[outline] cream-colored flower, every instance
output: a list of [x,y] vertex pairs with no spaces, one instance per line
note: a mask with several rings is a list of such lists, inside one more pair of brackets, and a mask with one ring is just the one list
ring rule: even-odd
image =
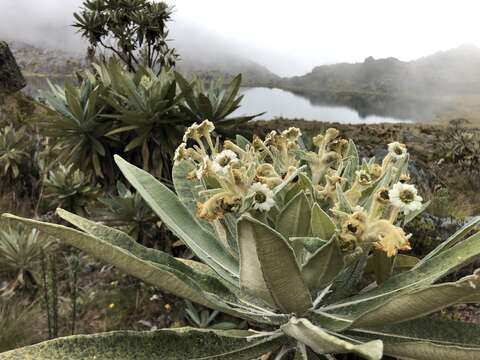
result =
[[312,141],[315,146],[320,147],[322,145],[324,138],[323,134],[318,134],[312,138]]
[[290,127],[290,128],[283,131],[282,132],[281,134],[291,141],[296,141],[302,134],[300,129],[295,127]]
[[272,131],[268,133],[265,137],[264,142],[265,145],[269,146],[274,144],[275,140],[278,136],[278,135],[277,131],[273,130]]
[[263,177],[277,177],[279,176],[272,164],[266,163],[264,163],[256,167],[256,176]]
[[330,128],[326,130],[324,140],[327,144],[328,143],[333,140],[339,136],[340,132],[338,129],[334,128]]
[[226,149],[221,152],[214,157],[212,164],[212,170],[216,172],[226,175],[231,165],[234,163],[238,162],[238,157],[236,153],[231,150]]
[[185,143],[181,143],[177,148],[175,151],[174,157],[174,161],[179,161],[183,160],[188,157],[188,152],[186,148],[186,144]]
[[210,121],[208,120],[204,120],[203,122],[199,124],[197,128],[199,133],[203,135],[203,136],[207,136],[209,133],[213,132],[215,128],[214,124]]
[[375,180],[381,177],[382,175],[382,166],[381,166],[378,164],[371,164],[368,169],[369,173],[372,177]]
[[187,143],[189,139],[193,139],[198,137],[199,135],[199,126],[196,122],[191,125],[191,126],[187,128],[183,137],[183,142],[186,143]]
[[417,210],[421,208],[423,199],[418,195],[417,190],[414,185],[401,183],[400,182],[395,184],[389,192],[390,201],[393,205],[397,207],[406,214]]
[[406,145],[402,143],[397,142],[393,142],[393,143],[388,144],[388,149],[389,153],[394,159],[398,160],[402,159],[408,154]]
[[390,204],[390,197],[388,188],[382,187],[376,191],[373,196],[374,200],[374,201],[378,201],[380,204],[385,205]]
[[274,195],[267,185],[263,184],[259,182],[255,182],[250,188],[250,192],[253,196],[254,203],[253,208],[260,211],[269,211],[275,204]]
[[208,170],[211,162],[210,158],[208,156],[204,156],[201,163],[199,167],[196,171],[195,174],[197,178],[197,179],[201,180]]
[[360,185],[365,186],[367,186],[371,184],[372,183],[372,179],[370,173],[365,170],[358,170],[354,173],[356,174],[357,181]]

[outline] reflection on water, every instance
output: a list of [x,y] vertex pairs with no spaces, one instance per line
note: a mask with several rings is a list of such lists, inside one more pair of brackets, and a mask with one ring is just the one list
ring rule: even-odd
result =
[[358,111],[348,106],[325,104],[317,98],[309,98],[280,89],[276,89],[261,87],[256,87],[252,88],[243,88],[242,92],[244,96],[241,107],[233,115],[243,115],[263,112],[267,112],[259,118],[264,119],[271,119],[276,117],[293,118],[300,118],[325,122],[354,123],[381,123],[404,122],[413,122],[412,118],[401,118],[396,116],[365,114],[360,115]]

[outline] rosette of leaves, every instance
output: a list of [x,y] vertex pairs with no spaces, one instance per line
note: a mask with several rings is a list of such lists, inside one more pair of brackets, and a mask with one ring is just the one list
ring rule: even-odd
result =
[[[366,243],[361,251],[352,252],[340,246],[339,235],[344,231],[332,217],[333,213],[317,200],[309,174],[301,167],[287,175],[271,189],[276,206],[267,212],[244,211],[237,216],[231,213],[216,219],[199,219],[194,204],[202,197],[219,193],[214,189],[205,189],[206,182],[187,175],[195,170],[187,160],[178,160],[174,167],[176,193],[142,170],[117,157],[116,162],[125,176],[160,218],[196,255],[196,261],[175,258],[163,252],[143,247],[125,233],[59,209],[58,215],[79,229],[7,215],[10,220],[30,225],[47,234],[55,237],[166,291],[188,300],[248,321],[253,330],[245,331],[231,330],[167,329],[143,333],[124,331],[96,335],[68,337],[54,340],[0,355],[0,359],[34,358],[38,359],[57,358],[77,359],[94,356],[98,359],[122,358],[127,359],[254,359],[283,347],[281,354],[294,351],[297,359],[315,359],[317,355],[333,358],[339,354],[352,353],[364,359],[381,359],[383,355],[412,359],[478,359],[480,354],[480,325],[443,320],[430,315],[455,303],[480,303],[480,275],[478,271],[457,281],[441,282],[444,277],[459,267],[478,259],[480,252],[480,233],[472,233],[480,219],[476,218],[449,238],[424,258],[407,264],[397,254],[388,258],[394,262],[404,262],[382,282],[373,282],[364,274],[374,247]],[[354,171],[360,164],[351,142],[350,149],[336,170],[350,182],[355,182]],[[352,210],[341,186],[337,186],[336,193],[340,202],[336,211],[351,215]],[[370,189],[390,181],[391,170],[385,172]],[[240,138],[236,146],[248,149],[248,141]],[[366,190],[360,200],[367,208],[369,195]]]
[[118,181],[116,187],[118,195],[112,195],[105,197],[99,198],[100,205],[94,212],[102,222],[108,225],[122,230],[135,239],[140,243],[144,243],[152,240],[155,236],[158,229],[158,218],[152,210],[138,193],[130,191],[122,182]]
[[88,77],[82,80],[78,88],[70,81],[65,82],[64,89],[57,85],[50,84],[51,92],[42,94],[46,102],[46,114],[41,117],[39,121],[40,131],[48,137],[55,150],[59,149],[59,160],[66,165],[73,165],[86,173],[92,173],[99,177],[112,178],[113,165],[111,160],[114,152],[115,140],[106,136],[113,126],[113,121],[102,117],[106,107],[99,97],[104,87],[93,78]]
[[52,242],[42,238],[37,230],[22,226],[7,226],[4,222],[0,232],[0,272],[11,275],[11,280],[6,292],[11,292],[21,287],[30,287],[37,284],[35,273],[44,253],[47,252]]
[[49,209],[53,210],[59,207],[80,213],[85,214],[87,206],[94,204],[101,193],[101,188],[97,185],[93,185],[91,177],[85,174],[78,169],[74,169],[73,165],[64,166],[60,165],[56,169],[49,171],[43,182],[44,187],[42,197]]
[[186,125],[191,123],[181,115],[178,108],[182,96],[178,93],[173,71],[162,70],[157,76],[151,69],[140,67],[137,72],[133,73],[124,70],[119,63],[112,61],[108,64],[96,65],[96,74],[105,89],[102,99],[113,109],[105,118],[114,123],[111,130],[105,135],[112,137],[120,137],[121,142],[126,144],[123,150],[128,158],[154,173],[159,177],[163,176],[169,178],[171,163],[174,150],[179,143]]
[[29,147],[29,138],[25,127],[22,127],[16,130],[13,126],[9,125],[0,130],[0,173],[4,180],[11,181],[17,178],[20,174],[21,168],[25,166],[25,162],[29,161],[30,157],[28,149]]
[[224,89],[221,83],[206,89],[198,78],[191,85],[179,74],[164,68],[159,74],[155,74],[151,69],[140,66],[136,72],[128,72],[117,62],[111,60],[108,64],[94,65],[96,73],[87,75],[93,83],[97,79],[102,85],[102,99],[111,111],[103,115],[105,119],[116,120],[112,125],[112,130],[105,135],[126,144],[123,150],[129,160],[160,177],[171,179],[171,165],[175,149],[181,141],[185,128],[195,122],[200,122],[207,118],[212,119],[218,129],[232,128],[252,119],[259,115],[227,118],[232,112],[238,108],[243,97],[238,95],[241,79],[239,75]]
[[223,314],[217,310],[210,311],[198,305],[196,305],[189,301],[185,300],[186,305],[185,312],[185,317],[188,322],[194,327],[205,329],[224,329],[222,330],[238,329],[242,325],[246,324],[238,324],[232,321],[219,321],[219,316]]
[[463,119],[458,119],[456,120],[452,120],[446,131],[444,141],[440,142],[443,152],[443,156],[447,161],[460,167],[464,170],[473,173],[478,173],[480,168],[480,133],[478,129],[470,128],[467,126],[469,122]]
[[234,111],[238,109],[244,96],[239,94],[242,78],[241,73],[230,81],[225,87],[222,80],[210,81],[208,88],[200,78],[195,78],[192,82],[188,82],[180,73],[176,72],[175,75],[185,101],[185,103],[180,105],[182,113],[193,122],[201,122],[206,119],[208,119],[215,124],[216,128],[220,130],[234,126],[238,126],[251,120],[265,113],[243,116],[239,116],[229,117]]

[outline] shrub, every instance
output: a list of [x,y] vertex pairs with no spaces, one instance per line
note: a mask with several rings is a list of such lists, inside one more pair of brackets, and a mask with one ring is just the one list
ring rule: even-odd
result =
[[354,143],[341,138],[337,130],[330,129],[312,139],[317,151],[307,151],[301,145],[299,129],[291,128],[281,133],[272,132],[263,140],[256,138],[251,142],[241,137],[235,142],[225,141],[221,147],[211,137],[214,125],[207,121],[190,127],[185,134],[185,142],[177,149],[173,171],[176,194],[146,172],[117,157],[116,162],[126,177],[167,226],[195,253],[197,260],[178,259],[160,251],[143,247],[125,233],[90,221],[63,210],[57,210],[60,217],[81,229],[77,230],[58,225],[6,215],[10,220],[28,224],[164,290],[188,300],[248,321],[254,330],[204,330],[188,328],[160,330],[146,333],[119,332],[61,339],[5,354],[4,359],[33,356],[38,359],[63,356],[72,359],[88,356],[144,359],[156,356],[163,359],[252,359],[282,347],[296,351],[300,358],[309,359],[312,351],[320,355],[352,353],[367,359],[381,359],[383,355],[415,359],[477,359],[480,353],[480,325],[443,320],[429,315],[451,305],[479,301],[480,272],[476,272],[453,282],[438,282],[460,266],[471,262],[480,255],[480,233],[471,234],[480,221],[475,218],[421,260],[398,253],[410,249],[410,239],[402,227],[426,207],[413,184],[408,184],[408,151],[402,143],[389,143],[389,152],[380,164],[373,159],[360,161]]

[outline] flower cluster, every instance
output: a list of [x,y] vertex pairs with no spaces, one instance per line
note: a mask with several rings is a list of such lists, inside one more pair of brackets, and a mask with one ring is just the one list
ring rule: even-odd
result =
[[401,143],[395,142],[388,145],[388,153],[383,160],[381,165],[376,163],[372,160],[361,165],[359,170],[355,170],[355,178],[349,189],[345,191],[345,197],[350,205],[354,210],[353,214],[345,214],[338,210],[338,203],[334,205],[333,211],[341,220],[341,230],[338,236],[340,244],[343,248],[350,250],[368,248],[371,243],[375,248],[386,253],[388,257],[396,255],[399,250],[410,250],[411,246],[409,241],[410,235],[405,234],[402,228],[395,225],[398,221],[399,216],[419,212],[423,209],[422,199],[418,194],[414,185],[405,183],[410,179],[407,171],[408,159],[407,147]]
[[372,246],[390,256],[396,255],[397,251],[410,249],[409,237],[397,224],[399,218],[422,210],[422,199],[417,193],[415,186],[407,183],[409,179],[407,168],[408,154],[406,146],[396,142],[388,145],[388,153],[380,164],[373,159],[360,161],[354,143],[341,138],[338,130],[332,128],[313,138],[314,151],[307,150],[300,139],[302,135],[299,129],[293,127],[281,132],[271,131],[263,140],[255,136],[251,143],[244,139],[240,144],[227,140],[222,143],[212,137],[214,126],[210,121],[206,120],[199,124],[195,123],[186,132],[182,143],[178,148],[175,155],[176,164],[187,162],[190,167],[188,178],[198,183],[201,189],[198,193],[197,217],[211,221],[223,219],[227,212],[238,216],[246,212],[264,221],[275,223],[275,217],[285,206],[292,192],[303,191],[311,205],[317,204],[334,219],[337,228],[335,234],[341,249],[346,252],[368,251]]
[[[300,163],[293,153],[298,149],[297,141],[301,134],[298,129],[293,128],[280,133],[273,131],[263,140],[256,138],[244,148],[228,140],[220,146],[219,142],[212,139],[213,125],[210,121],[206,120],[199,124],[195,123],[187,129],[182,144],[176,149],[175,162],[187,160],[195,166],[189,176],[191,180],[195,179],[201,183],[209,195],[205,201],[198,203],[197,214],[199,218],[210,220],[222,219],[226,212],[238,213],[252,210],[262,212],[266,212],[276,205],[274,198],[274,189],[278,186],[296,170]],[[188,143],[192,144],[189,148]]]

